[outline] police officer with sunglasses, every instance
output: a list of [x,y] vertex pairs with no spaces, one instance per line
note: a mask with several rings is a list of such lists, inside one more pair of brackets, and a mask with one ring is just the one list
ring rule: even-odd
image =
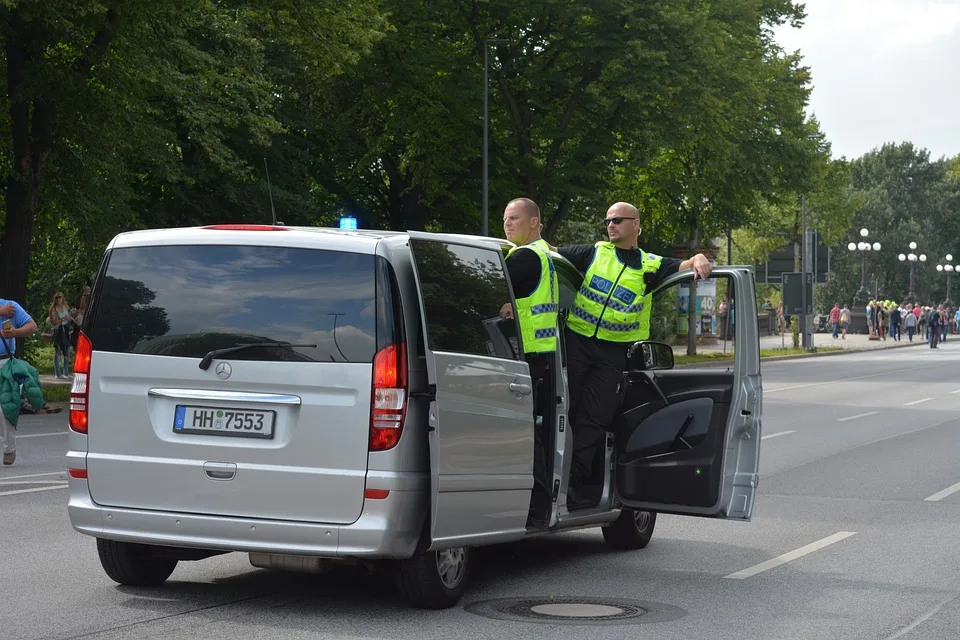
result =
[[702,253],[683,261],[642,251],[638,246],[640,227],[638,209],[630,204],[620,201],[608,209],[604,220],[610,242],[599,242],[594,245],[573,245],[559,248],[559,253],[586,274],[567,319],[565,338],[570,396],[568,416],[573,429],[574,448],[568,504],[571,509],[596,505],[602,491],[603,476],[600,461],[605,432],[611,429],[618,403],[618,388],[626,363],[627,350],[634,342],[650,338],[651,291],[664,279],[680,270],[693,269],[697,278],[708,278],[713,267]]

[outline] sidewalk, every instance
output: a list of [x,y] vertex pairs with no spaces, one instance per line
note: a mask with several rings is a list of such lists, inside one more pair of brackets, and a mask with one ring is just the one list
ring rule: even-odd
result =
[[72,379],[62,380],[64,379],[57,379],[55,375],[51,374],[40,374],[40,382],[42,387],[53,386],[66,386],[68,387],[72,385]]
[[[883,340],[870,340],[867,334],[848,334],[846,339],[834,339],[830,333],[815,333],[813,337],[814,348],[827,347],[840,348],[846,351],[861,351],[902,347],[912,345],[925,345],[925,341],[915,336],[912,344],[905,335],[900,342],[891,339]],[[788,334],[781,337],[777,335],[760,337],[760,350],[793,349],[792,335]],[[734,346],[731,342],[718,341],[716,345],[697,345],[697,354],[718,353],[725,351],[731,352]],[[686,355],[686,345],[674,345],[674,351],[676,355]],[[947,341],[960,340],[960,336],[950,334]]]

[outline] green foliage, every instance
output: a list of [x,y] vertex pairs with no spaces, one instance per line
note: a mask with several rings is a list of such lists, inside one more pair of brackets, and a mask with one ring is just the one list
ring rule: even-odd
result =
[[[898,261],[899,254],[910,254],[909,244],[912,240],[919,245],[914,254],[927,256],[926,263],[917,262],[914,268],[914,288],[921,304],[938,304],[946,298],[946,275],[935,270],[948,253],[960,261],[960,247],[955,242],[960,235],[960,216],[955,215],[960,206],[960,182],[954,177],[958,159],[932,161],[927,150],[917,149],[910,142],[897,145],[887,144],[855,160],[851,166],[850,191],[862,204],[831,255],[832,279],[823,288],[831,302],[851,303],[860,284],[862,266],[866,267],[867,286],[872,297],[901,301],[909,294],[910,263]],[[868,228],[870,242],[880,242],[881,251],[867,253],[864,262],[859,251],[848,251],[846,244],[863,240],[858,232],[862,228]]]
[[677,321],[679,317],[678,308],[679,288],[674,286],[660,293],[655,299],[651,312],[651,339],[673,344],[677,333]]
[[[480,232],[484,51],[489,58],[490,226],[496,235],[504,202],[520,194],[536,198],[544,213],[545,235],[559,245],[605,239],[601,218],[611,202],[635,202],[643,211],[642,247],[669,256],[677,246],[711,246],[732,230],[735,262],[749,264],[800,238],[800,194],[808,196],[808,223],[833,247],[831,283],[817,288],[817,302],[850,301],[859,285],[860,257],[844,249],[863,225],[885,249],[868,260],[868,281],[879,280],[885,297],[905,297],[909,270],[895,258],[913,238],[930,259],[917,269],[916,290],[928,302],[945,298],[946,278],[934,270],[946,252],[960,258],[960,215],[960,158],[937,161],[908,144],[884,146],[859,160],[833,159],[816,120],[804,116],[812,79],[799,54],[778,48],[772,27],[804,20],[803,5],[791,0],[665,1],[426,2],[422,0],[314,0],[164,0],[135,3],[128,0],[0,0],[7,107],[0,112],[6,236],[0,254],[4,294],[21,297],[40,322],[55,290],[75,299],[101,261],[104,246],[116,232],[139,228],[272,220],[263,162],[269,167],[277,217],[288,224],[329,225],[345,210],[358,216],[362,227]],[[667,311],[657,322],[673,335],[677,324]]]
[[[30,291],[31,299],[46,294],[59,278],[80,283],[96,263],[108,238],[124,229],[263,218],[269,213],[259,167],[267,149],[278,145],[275,167],[298,152],[293,143],[315,120],[294,117],[313,91],[364,55],[382,34],[385,25],[377,0],[358,0],[353,3],[277,1],[268,4],[250,1],[168,0],[147,3],[51,0],[43,2],[8,2],[0,8],[0,32],[4,37],[8,108],[0,119],[0,132],[9,144],[3,167],[7,183],[3,281],[8,296],[22,297],[29,270],[31,249],[53,252],[59,275],[44,266],[39,289]],[[294,191],[304,193],[303,171]]]

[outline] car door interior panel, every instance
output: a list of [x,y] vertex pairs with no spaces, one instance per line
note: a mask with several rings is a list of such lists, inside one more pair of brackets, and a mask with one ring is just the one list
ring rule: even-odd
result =
[[620,413],[615,428],[617,490],[621,499],[632,502],[654,502],[707,508],[717,504],[725,436],[735,376],[731,372],[710,370],[671,370],[666,371],[628,371],[624,377]]

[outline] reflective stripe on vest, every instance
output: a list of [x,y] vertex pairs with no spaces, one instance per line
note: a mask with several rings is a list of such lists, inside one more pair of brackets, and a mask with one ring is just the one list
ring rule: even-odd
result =
[[641,268],[635,269],[624,265],[617,256],[615,246],[608,242],[597,242],[594,258],[574,301],[567,324],[572,331],[585,336],[616,342],[630,342],[649,339],[650,330],[651,296],[647,294],[643,277],[646,272],[654,273],[659,270],[662,260],[659,256],[642,252]]
[[558,280],[553,262],[549,255],[549,245],[541,239],[532,243],[515,247],[508,252],[508,257],[518,250],[525,248],[535,251],[540,260],[541,271],[537,286],[530,296],[516,299],[517,322],[518,321],[525,353],[552,353],[557,351],[557,326],[558,308],[557,295],[559,288]]

